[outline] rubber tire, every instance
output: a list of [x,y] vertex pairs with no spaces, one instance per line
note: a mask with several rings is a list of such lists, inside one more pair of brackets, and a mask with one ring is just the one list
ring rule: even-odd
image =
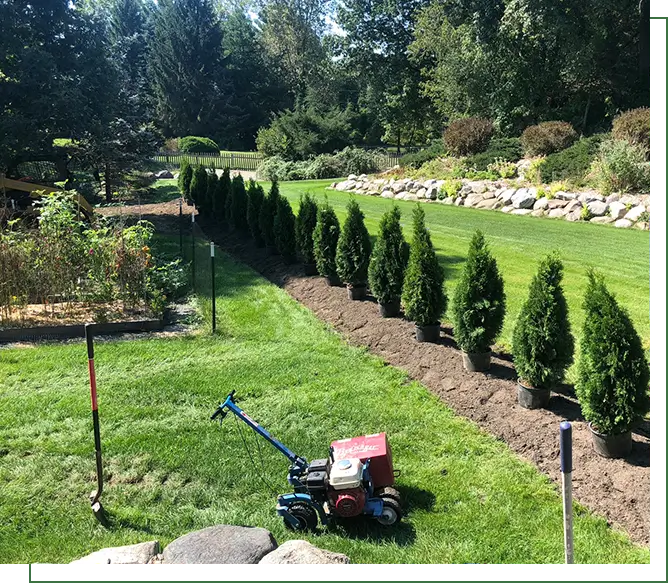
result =
[[401,521],[402,515],[400,504],[395,500],[391,498],[383,498],[383,508],[387,507],[392,509],[397,517],[391,522],[384,521],[382,516],[375,518],[379,523],[384,526],[391,526]]
[[395,500],[401,506],[401,496],[398,490],[394,488],[390,487],[384,487],[382,488],[378,488],[374,493],[374,497],[383,498],[389,498]]
[[318,516],[316,510],[310,505],[303,503],[295,503],[288,507],[288,513],[300,521],[300,526],[295,526],[289,522],[285,517],[284,522],[287,528],[294,531],[312,531],[316,530],[318,523]]

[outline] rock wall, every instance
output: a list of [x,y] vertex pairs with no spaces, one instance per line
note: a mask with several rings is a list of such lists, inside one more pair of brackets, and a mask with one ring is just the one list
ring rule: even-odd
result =
[[649,195],[625,195],[613,194],[606,196],[594,191],[571,192],[559,191],[549,196],[539,196],[536,187],[518,187],[500,180],[494,181],[479,181],[461,180],[462,186],[454,197],[447,196],[443,190],[445,180],[429,179],[425,180],[406,178],[396,180],[363,175],[350,175],[347,180],[331,184],[330,189],[399,200],[419,201],[499,211],[511,214],[563,219],[570,221],[588,221],[594,223],[609,224],[622,228],[634,227],[649,230]]

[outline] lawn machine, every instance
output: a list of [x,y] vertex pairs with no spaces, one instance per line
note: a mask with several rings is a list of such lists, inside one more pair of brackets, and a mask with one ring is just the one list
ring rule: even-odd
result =
[[284,455],[291,462],[287,479],[294,492],[278,496],[276,509],[288,528],[299,531],[316,529],[319,520],[325,527],[333,519],[367,515],[376,519],[381,525],[390,526],[399,522],[402,516],[400,494],[392,487],[399,472],[393,469],[391,451],[385,432],[335,441],[330,445],[328,458],[308,461],[286,447],[236,405],[233,390],[210,418],[222,421],[228,412],[232,413]]

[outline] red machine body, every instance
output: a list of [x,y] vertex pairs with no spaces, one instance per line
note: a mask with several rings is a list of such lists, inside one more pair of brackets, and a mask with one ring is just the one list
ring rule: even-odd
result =
[[332,490],[330,493],[330,502],[334,508],[337,514],[343,517],[351,517],[362,513],[365,505],[366,495],[363,488],[357,488],[345,490]]
[[391,450],[386,434],[381,433],[339,440],[332,442],[334,460],[351,459],[370,460],[369,470],[373,481],[374,489],[393,485],[395,480]]

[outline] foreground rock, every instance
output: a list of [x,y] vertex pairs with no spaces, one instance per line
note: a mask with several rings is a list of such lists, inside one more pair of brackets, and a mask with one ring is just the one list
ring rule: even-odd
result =
[[280,546],[275,550],[266,555],[261,559],[259,564],[349,564],[350,560],[346,555],[332,552],[318,548],[306,541],[302,540],[290,540]]
[[272,534],[267,529],[241,526],[219,525],[186,534],[167,545],[163,553],[164,563],[181,564],[256,564],[266,555],[277,548],[277,544]]
[[71,563],[72,564],[146,564],[153,562],[153,559],[158,555],[160,548],[158,541],[150,541],[133,545],[107,548],[101,549]]

